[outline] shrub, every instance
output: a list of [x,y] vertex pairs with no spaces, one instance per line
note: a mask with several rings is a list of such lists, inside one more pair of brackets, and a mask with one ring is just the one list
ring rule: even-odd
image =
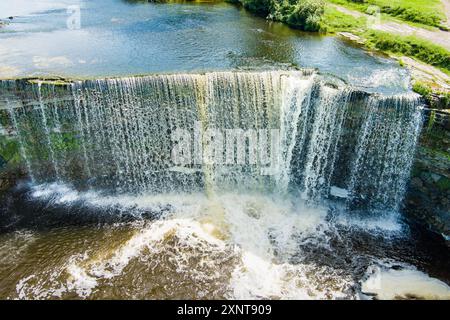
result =
[[287,23],[292,26],[307,31],[319,31],[320,27],[321,18],[324,12],[324,5],[322,1],[312,0],[303,0],[305,1],[300,1],[295,4],[291,6],[291,12],[287,15],[286,20]]
[[244,7],[245,8],[257,14],[264,15],[268,15],[271,11],[272,4],[272,0],[240,0],[240,1]]
[[420,82],[415,82],[413,85],[413,91],[421,95],[427,99],[432,92],[432,89],[428,86],[427,85]]
[[229,2],[239,2],[248,10],[257,14],[266,16],[276,21],[284,22],[293,27],[296,28],[307,31],[319,31],[320,27],[321,19],[324,13],[324,4],[323,0],[226,0]]
[[450,92],[442,92],[432,89],[428,84],[417,81],[412,86],[413,91],[423,96],[427,102],[432,108],[441,109],[450,109]]

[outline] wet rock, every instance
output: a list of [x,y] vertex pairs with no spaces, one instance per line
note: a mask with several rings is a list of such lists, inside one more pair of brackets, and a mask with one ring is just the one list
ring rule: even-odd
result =
[[410,182],[408,186],[405,201],[405,210],[407,214],[415,220],[425,225],[437,233],[448,235],[450,234],[450,152],[450,131],[446,127],[439,123],[433,123],[430,125],[425,121],[424,127],[416,153]]
[[438,182],[441,178],[441,176],[437,174],[433,173],[431,173],[431,178],[432,178],[434,182]]
[[0,155],[0,170],[2,170],[6,167],[7,163],[7,160],[3,158],[4,157]]
[[412,178],[411,182],[412,186],[414,186],[416,188],[421,188],[423,187],[423,183],[421,179],[417,177],[413,177],[415,178]]
[[2,178],[1,176],[0,179],[0,193],[8,190],[14,186],[16,180],[14,176],[7,176],[3,174]]

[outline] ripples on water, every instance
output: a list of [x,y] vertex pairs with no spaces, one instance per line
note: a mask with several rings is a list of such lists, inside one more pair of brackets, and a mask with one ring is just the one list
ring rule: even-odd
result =
[[[0,29],[0,55],[3,66],[0,70],[0,77],[4,78],[25,76],[56,75],[71,77],[82,77],[116,76],[162,72],[226,70],[235,69],[286,69],[294,67],[318,68],[322,73],[330,73],[367,90],[394,93],[407,91],[409,84],[408,71],[399,67],[396,62],[383,58],[370,55],[334,37],[321,37],[293,30],[281,24],[269,22],[226,3],[206,4],[133,4],[117,0],[87,1],[76,1],[66,0],[40,6],[18,3],[17,8],[28,9],[18,14],[31,13],[15,18],[10,25]],[[69,30],[66,25],[68,4],[81,4],[81,29]]]

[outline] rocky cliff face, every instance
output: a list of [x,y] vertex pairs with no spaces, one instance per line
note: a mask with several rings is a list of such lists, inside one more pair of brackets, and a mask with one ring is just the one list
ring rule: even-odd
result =
[[405,208],[407,213],[414,218],[427,225],[434,231],[441,233],[448,240],[450,240],[450,113],[440,110],[425,110],[425,115],[426,119],[418,148],[417,148],[413,170],[405,201]]

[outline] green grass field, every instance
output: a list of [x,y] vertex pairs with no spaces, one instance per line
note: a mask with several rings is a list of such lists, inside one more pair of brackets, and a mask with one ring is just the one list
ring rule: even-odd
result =
[[350,32],[355,33],[360,33],[366,26],[366,18],[362,17],[360,18],[356,18],[349,15],[345,14],[330,6],[326,6],[324,12],[322,19],[322,31],[325,31],[329,33],[336,33],[342,31]]
[[340,5],[363,12],[366,12],[369,6],[374,5],[380,7],[380,11],[384,14],[406,21],[436,27],[443,27],[442,22],[446,20],[443,10],[443,6],[440,0],[367,0],[363,1],[347,0],[327,0],[328,2]]
[[369,31],[365,36],[367,40],[366,45],[370,47],[387,52],[404,55],[412,57],[439,68],[449,74],[450,72],[450,52],[445,49],[430,42],[413,36],[401,36],[383,32]]

